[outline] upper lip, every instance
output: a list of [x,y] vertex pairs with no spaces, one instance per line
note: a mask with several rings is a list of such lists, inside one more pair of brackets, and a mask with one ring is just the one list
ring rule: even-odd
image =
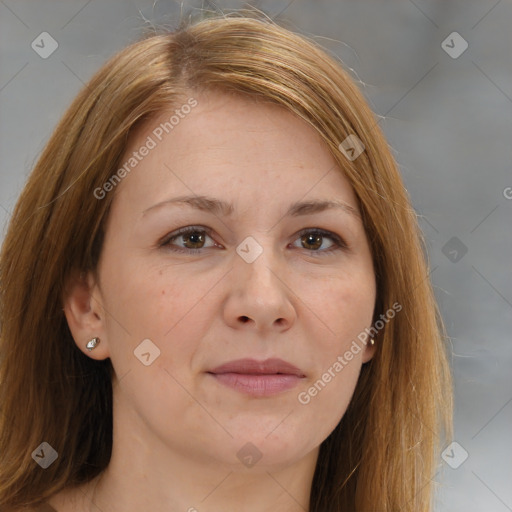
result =
[[295,375],[299,377],[305,377],[304,372],[289,362],[276,358],[272,358],[260,361],[254,359],[246,358],[231,361],[223,364],[213,369],[208,371],[208,373],[218,374],[229,373],[264,375],[278,374]]

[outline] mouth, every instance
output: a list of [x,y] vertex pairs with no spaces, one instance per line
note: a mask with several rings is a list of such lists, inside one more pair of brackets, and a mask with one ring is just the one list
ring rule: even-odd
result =
[[259,361],[252,359],[242,359],[229,362],[219,366],[207,372],[210,375],[219,383],[244,394],[259,397],[271,396],[291,389],[298,385],[300,381],[306,377],[303,371],[290,363],[276,358],[263,361]]

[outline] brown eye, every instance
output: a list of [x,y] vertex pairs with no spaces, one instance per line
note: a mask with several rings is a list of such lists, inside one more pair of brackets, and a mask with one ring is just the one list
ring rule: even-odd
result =
[[[316,229],[306,229],[300,232],[298,235],[300,242],[300,248],[320,254],[330,253],[331,252],[342,249],[348,249],[348,247],[344,240],[334,233],[315,228]],[[330,245],[323,249],[320,248],[325,244],[325,240],[330,240]],[[293,246],[297,247],[299,246],[295,245]]]
[[306,234],[301,237],[301,240],[303,245],[305,249],[315,250],[321,247],[323,240],[323,236],[319,234]]
[[205,242],[205,237],[204,233],[198,231],[194,231],[189,233],[180,235],[182,238],[186,248],[193,249],[197,249],[202,248]]
[[200,252],[204,249],[207,249],[216,246],[216,244],[205,245],[208,238],[212,239],[205,229],[193,226],[191,227],[186,227],[172,233],[163,240],[159,245],[177,252]]

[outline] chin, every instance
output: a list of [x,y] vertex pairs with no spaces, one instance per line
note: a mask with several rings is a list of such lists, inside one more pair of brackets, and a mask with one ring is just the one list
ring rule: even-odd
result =
[[[229,459],[231,469],[238,471],[245,469],[250,469],[255,472],[272,471],[280,470],[298,462],[315,448],[315,444],[305,444],[305,439],[312,439],[303,433],[299,436],[295,436],[287,429],[283,428],[281,432],[276,432],[282,425],[273,432],[269,430],[248,429],[234,434],[234,438],[230,442],[223,455],[229,452],[233,453],[235,457]],[[273,428],[275,429],[279,422],[275,422]]]

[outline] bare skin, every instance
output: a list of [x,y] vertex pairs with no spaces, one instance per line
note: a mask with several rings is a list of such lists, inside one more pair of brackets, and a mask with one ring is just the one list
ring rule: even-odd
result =
[[[348,350],[358,334],[371,325],[376,289],[371,254],[354,192],[318,134],[304,122],[281,108],[215,93],[193,93],[199,103],[141,162],[117,187],[98,270],[98,283],[90,274],[85,281],[74,283],[65,304],[66,318],[79,349],[95,360],[110,358],[114,367],[114,441],[111,462],[100,476],[85,486],[61,492],[48,502],[60,512],[176,511],[220,512],[225,510],[307,512],[319,447],[338,424],[350,402],[362,365],[373,356],[373,346],[365,345],[306,405],[298,400]],[[296,366],[303,374],[291,388],[264,396],[253,396],[225,384],[209,372],[217,366],[239,358],[280,358]],[[205,196],[232,203],[232,215],[196,209],[189,205],[165,202],[183,195]],[[286,215],[293,202],[337,200],[346,206],[300,215]],[[126,157],[143,144],[168,113],[143,125],[126,150]],[[146,338],[161,352],[147,367],[133,353]],[[247,254],[263,250],[253,262],[246,261],[236,249],[241,243]],[[97,335],[102,341],[91,353],[85,349],[86,342]],[[196,234],[176,234],[177,229],[192,226]],[[151,360],[156,350],[148,344],[145,352]],[[349,247],[337,247],[337,236]],[[247,463],[247,454],[258,461]]]

